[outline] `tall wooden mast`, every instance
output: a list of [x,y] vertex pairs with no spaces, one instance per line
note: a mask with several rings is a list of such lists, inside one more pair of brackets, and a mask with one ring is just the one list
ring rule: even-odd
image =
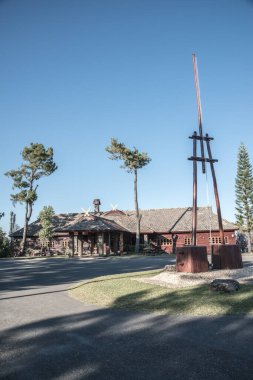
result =
[[193,60],[194,74],[195,83],[196,91],[197,102],[198,114],[199,136],[201,137],[200,143],[201,151],[201,158],[203,159],[202,164],[202,169],[203,175],[205,172],[205,162],[204,157],[205,159],[204,144],[202,138],[203,137],[202,124],[202,113],[201,104],[200,93],[198,76],[197,61],[196,55],[195,52],[192,56]]
[[[203,137],[202,118],[202,114],[200,94],[199,85],[197,65],[196,55],[193,53],[193,59],[194,75],[196,91],[198,115],[199,136],[196,131],[190,138],[193,139],[193,156],[188,159],[193,161],[193,199],[192,222],[192,245],[196,245],[197,221],[197,163],[198,161],[202,163],[202,173],[204,174],[206,171],[205,163],[207,162],[211,164],[210,165],[212,175],[215,198],[217,211],[219,229],[221,244],[225,244],[224,233],[220,205],[218,190],[215,172],[214,166],[214,162],[217,162],[218,160],[212,158],[210,143],[210,140],[214,139],[207,134]],[[197,157],[197,141],[201,142],[200,143],[201,157]],[[204,141],[206,144],[208,158],[205,158]]]

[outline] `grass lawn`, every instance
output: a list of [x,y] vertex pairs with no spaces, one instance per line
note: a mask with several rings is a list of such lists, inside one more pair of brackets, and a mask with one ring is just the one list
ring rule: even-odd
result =
[[70,291],[71,296],[81,301],[93,304],[130,310],[136,310],[148,312],[154,312],[162,314],[177,315],[224,315],[253,314],[253,287],[249,285],[241,285],[239,291],[230,294],[214,292],[210,291],[206,285],[177,289],[169,289],[154,285],[142,283],[133,280],[141,276],[150,277],[161,272],[160,270],[154,270],[152,271],[99,277],[85,282],[74,287]]

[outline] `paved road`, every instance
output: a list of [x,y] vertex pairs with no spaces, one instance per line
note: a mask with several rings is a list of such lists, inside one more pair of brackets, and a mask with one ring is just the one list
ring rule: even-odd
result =
[[[66,290],[72,283],[106,274],[152,269],[162,267],[168,262],[167,257],[148,258],[123,258],[88,260],[67,260],[55,259],[0,261],[0,311],[1,321],[0,325],[1,351],[0,378],[20,380],[61,379],[157,379],[189,379],[196,380],[253,379],[253,319],[248,317],[226,317],[202,318],[172,317],[107,309],[83,304],[69,297]],[[245,256],[246,261],[253,260]]]

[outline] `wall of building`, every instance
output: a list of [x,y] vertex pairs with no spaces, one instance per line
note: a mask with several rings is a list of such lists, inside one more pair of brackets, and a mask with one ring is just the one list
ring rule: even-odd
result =
[[[173,247],[172,236],[171,232],[170,234],[165,233],[163,234],[156,234],[148,235],[148,242],[161,249],[168,253],[172,253]],[[197,232],[197,246],[206,246],[209,254],[211,252],[210,237],[210,232]],[[177,247],[182,247],[187,245],[191,245],[191,233],[175,233],[178,237],[176,244]],[[236,240],[235,231],[224,231],[225,240],[226,244],[236,244]],[[212,244],[220,244],[219,233],[220,232],[216,231],[211,233],[212,240]]]
[[[83,244],[83,253],[85,249],[85,241],[89,241],[90,248],[94,253],[96,250],[97,238],[96,234],[89,236],[79,234],[77,240],[73,234],[73,238],[66,233],[55,236],[50,245],[50,251],[57,253],[64,253],[71,249],[72,252],[72,244],[74,244],[74,252],[79,254],[78,249],[78,238],[82,238]],[[117,232],[109,234],[107,231],[103,236],[103,241],[106,247],[106,252],[111,252],[118,251],[114,253],[126,251],[130,251],[134,249],[135,239],[135,234],[124,233],[123,241],[119,238],[121,234]],[[173,249],[172,234],[165,233],[163,234],[141,234],[141,245],[149,244],[158,250],[162,250],[168,253],[172,253]],[[209,254],[211,250],[210,239],[210,232],[197,232],[197,246],[206,246]],[[176,247],[182,247],[187,245],[191,245],[191,233],[187,232],[188,233],[176,233],[177,237]],[[29,237],[27,240],[27,248],[33,249],[36,254],[42,251],[41,243],[37,237]],[[224,232],[226,244],[236,244],[236,240],[235,231],[226,231]],[[219,244],[219,232],[216,231],[211,234],[213,244]],[[17,239],[14,239],[14,245],[19,249],[21,238]]]

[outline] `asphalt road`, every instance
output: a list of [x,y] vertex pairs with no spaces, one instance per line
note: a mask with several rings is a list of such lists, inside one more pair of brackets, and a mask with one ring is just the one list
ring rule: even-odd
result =
[[[72,380],[81,379],[176,379],[209,380],[253,379],[253,317],[215,317],[210,318],[172,317],[122,311],[91,306],[79,302],[69,297],[66,291],[72,283],[102,275],[160,268],[169,262],[167,257],[148,257],[144,258],[122,258],[87,260],[38,259],[34,260],[0,260],[0,332],[1,346],[0,378],[17,380],[64,379]],[[245,255],[245,261],[250,260]]]

